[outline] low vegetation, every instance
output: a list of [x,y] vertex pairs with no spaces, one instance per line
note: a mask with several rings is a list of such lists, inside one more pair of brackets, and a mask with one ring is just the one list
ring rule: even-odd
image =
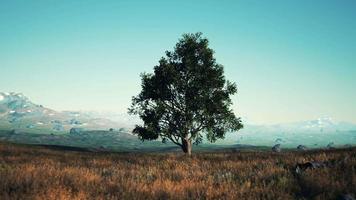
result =
[[[334,199],[344,194],[356,195],[356,148],[311,151],[301,152],[286,152],[276,153],[264,151],[260,152],[256,151],[200,153],[196,153],[189,157],[185,156],[181,153],[120,153],[88,152],[50,149],[46,147],[0,143],[0,199]],[[306,171],[299,176],[294,173],[295,164],[308,161],[340,161],[338,165]]]

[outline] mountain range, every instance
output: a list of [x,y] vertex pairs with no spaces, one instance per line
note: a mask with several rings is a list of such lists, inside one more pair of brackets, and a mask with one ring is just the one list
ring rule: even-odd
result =
[[90,130],[98,130],[114,128],[113,129],[123,128],[124,125],[106,118],[96,116],[90,113],[75,111],[57,111],[32,102],[25,96],[20,93],[4,93],[0,92],[0,128],[29,130],[34,131],[46,131],[50,130],[52,132],[66,132],[73,128],[80,128]]
[[[32,102],[27,97],[20,93],[8,93],[0,92],[0,130],[14,131],[19,133],[44,134],[50,134],[54,135],[67,134],[72,130],[89,131],[92,135],[94,130],[114,130],[127,134],[123,139],[137,140],[137,138],[129,133],[136,123],[141,123],[137,117],[126,114],[112,112],[78,111],[57,111]],[[307,145],[312,148],[318,148],[329,145],[341,146],[342,145],[352,145],[356,144],[356,124],[345,122],[339,122],[329,117],[324,117],[319,119],[288,123],[284,123],[272,125],[265,125],[248,123],[244,123],[245,127],[240,131],[236,133],[228,133],[225,139],[217,142],[216,145],[234,145],[238,144],[243,145],[271,146],[275,144],[280,144],[285,147],[292,148],[299,144]],[[204,143],[209,144],[208,140],[204,140]],[[114,136],[109,134],[107,137]],[[19,138],[15,138],[17,142]]]

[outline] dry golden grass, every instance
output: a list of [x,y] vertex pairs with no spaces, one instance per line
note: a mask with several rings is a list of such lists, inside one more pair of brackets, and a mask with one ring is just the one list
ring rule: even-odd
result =
[[[196,153],[190,158],[178,153],[99,153],[52,150],[41,147],[22,146],[9,144],[0,144],[0,199],[147,199],[304,199],[334,199],[343,194],[350,194],[355,195],[356,181],[356,149],[301,152],[285,152],[277,154],[270,152],[238,152]],[[336,160],[341,160],[346,156],[350,157],[346,163],[326,168],[306,171],[303,175],[298,177],[293,175],[293,168],[297,162],[315,160],[319,161]]]

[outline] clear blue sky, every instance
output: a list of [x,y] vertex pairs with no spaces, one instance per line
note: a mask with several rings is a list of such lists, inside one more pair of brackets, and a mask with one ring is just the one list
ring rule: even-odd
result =
[[21,92],[37,103],[59,110],[108,110],[125,112],[131,101],[131,97],[140,91],[140,72],[151,72],[165,50],[171,50],[182,33],[201,31],[210,41],[211,47],[215,50],[217,61],[225,66],[226,75],[228,79],[237,83],[240,92],[233,99],[236,113],[253,121],[263,123],[273,123],[311,119],[321,116],[330,116],[337,120],[356,122],[356,0],[330,1],[326,0],[232,1],[168,1],[70,0],[21,0],[0,0],[0,91],[10,91]]

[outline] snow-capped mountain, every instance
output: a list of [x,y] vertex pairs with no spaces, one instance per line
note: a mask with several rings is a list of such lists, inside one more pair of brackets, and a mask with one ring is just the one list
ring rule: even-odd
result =
[[50,109],[38,104],[31,102],[27,97],[20,93],[6,93],[0,92],[0,128],[3,127],[33,129],[39,129],[59,131],[66,131],[73,127],[82,127],[88,129],[98,129],[121,128],[119,124],[108,119],[93,116],[84,112],[80,112],[66,111],[60,112]]
[[[129,115],[125,113],[85,111],[65,111],[59,112],[32,102],[25,96],[19,93],[0,93],[0,129],[20,130],[24,132],[39,132],[43,133],[62,132],[68,132],[72,128],[79,128],[89,130],[100,130],[119,129],[123,128],[129,131],[137,124],[142,123],[138,117]],[[318,119],[289,123],[284,123],[272,125],[262,125],[250,123],[253,121],[242,117],[244,128],[236,133],[227,133],[225,140],[220,140],[217,144],[234,144],[265,145],[269,146],[277,143],[281,143],[282,147],[287,146],[291,147],[302,144],[308,146],[319,147],[331,144],[341,145],[342,144],[356,144],[356,125],[351,123],[344,122],[340,122],[329,117],[323,117]]]
[[352,123],[338,121],[328,117],[322,117],[317,119],[297,122],[276,124],[272,125],[264,125],[245,123],[244,128],[236,133],[229,133],[224,141],[220,143],[232,144],[237,142],[241,144],[250,144],[270,146],[279,143],[284,147],[296,147],[296,145],[306,145],[309,147],[324,147],[330,144],[340,145],[351,144],[356,144],[356,125]]
[[293,122],[273,124],[267,124],[251,123],[251,120],[247,121],[242,118],[242,123],[243,121],[244,127],[243,132],[257,132],[261,131],[266,132],[281,132],[286,133],[309,132],[322,132],[326,133],[328,132],[343,131],[356,130],[356,124],[348,122],[334,120],[333,118],[329,117],[320,117],[320,118],[308,120]]
[[49,115],[49,116],[57,114],[57,112],[53,110],[46,108],[45,108],[41,105],[35,104],[30,101],[27,97],[20,93],[0,93],[0,117],[4,118],[4,117],[8,119],[10,123],[15,122],[20,119],[24,117],[30,117],[28,116],[36,117],[44,115]]
[[304,122],[304,124],[302,123],[300,128],[306,130],[318,130],[318,129],[323,132],[334,131],[341,131],[356,130],[356,125],[351,123],[345,122],[336,121],[329,117],[323,117],[325,118],[321,118],[314,120]]

